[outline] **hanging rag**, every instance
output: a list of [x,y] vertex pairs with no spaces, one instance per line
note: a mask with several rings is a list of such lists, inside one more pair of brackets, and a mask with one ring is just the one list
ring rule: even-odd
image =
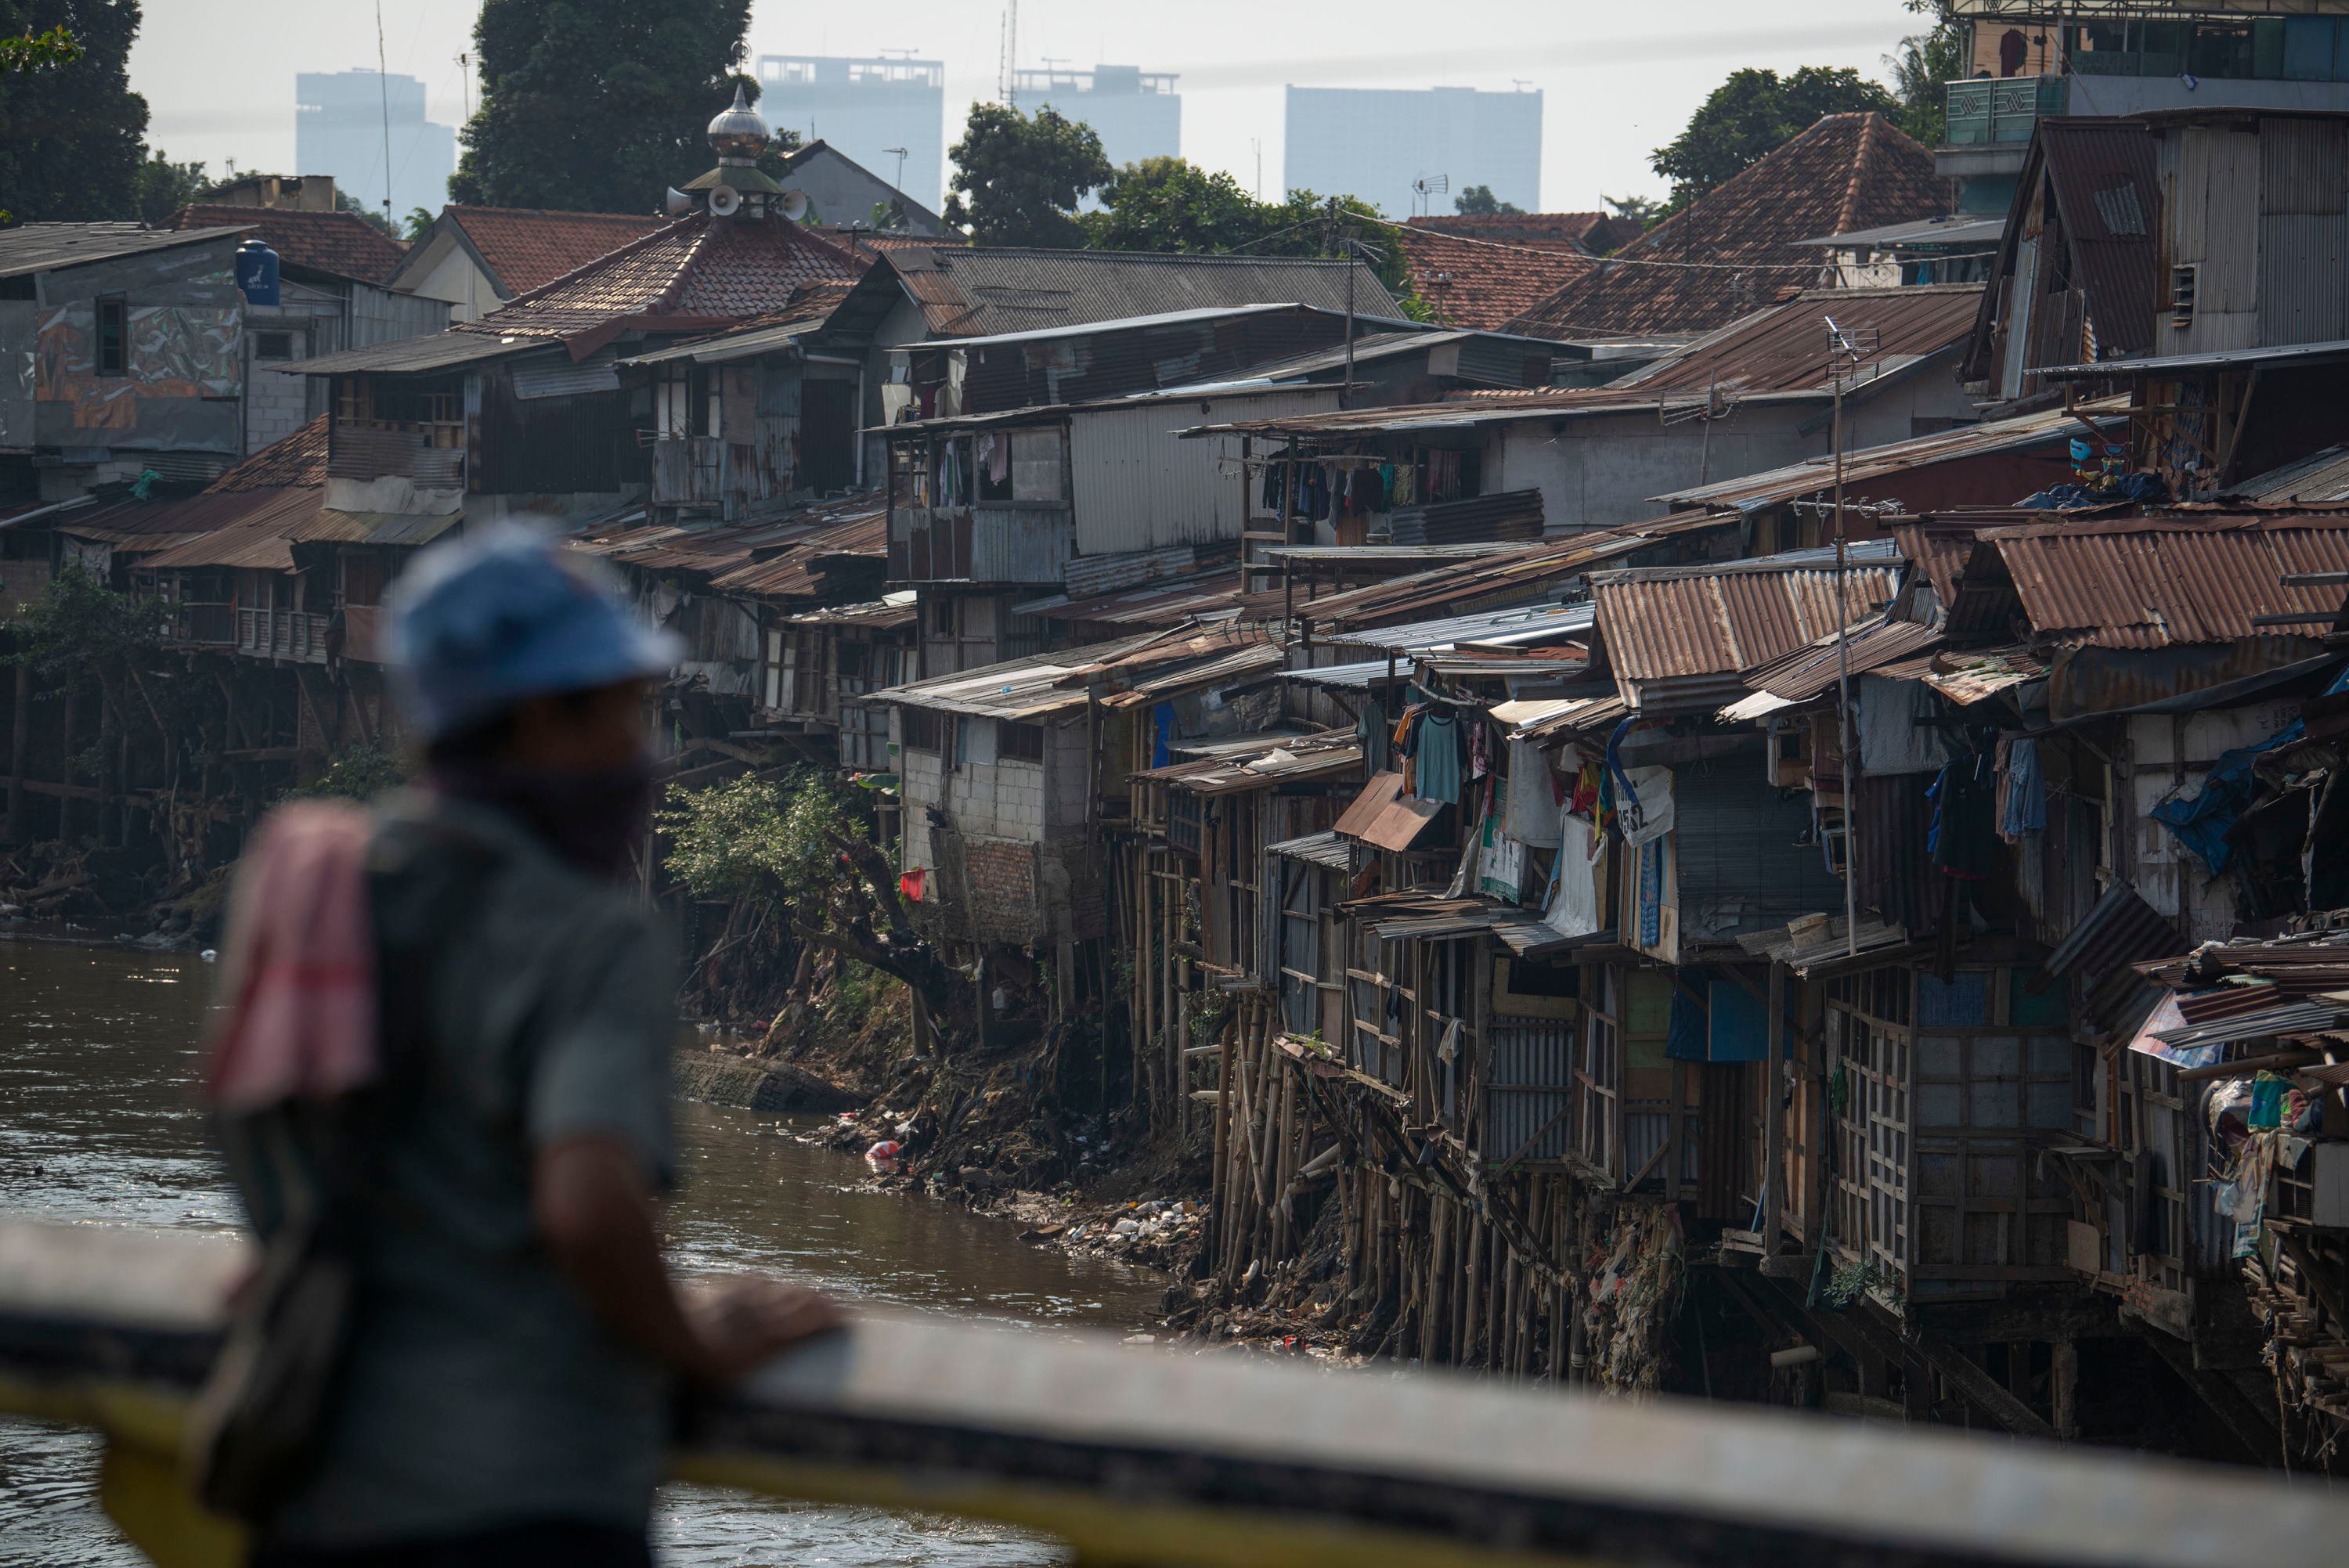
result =
[[1460,724],[1453,713],[1427,709],[1416,729],[1413,755],[1417,766],[1415,795],[1420,799],[1446,802],[1457,801],[1463,787]]
[[2001,835],[2011,844],[2026,833],[2043,831],[2046,825],[2045,781],[2035,738],[2011,737],[2001,742],[2002,801],[1999,818]]
[[1348,488],[1348,509],[1354,513],[1364,514],[1379,510],[1379,483],[1376,470],[1367,464],[1357,464],[1351,469]]
[[1487,727],[1481,720],[1473,718],[1468,722],[1470,766],[1469,776],[1472,780],[1484,779],[1491,770],[1488,752]]
[[987,449],[988,477],[992,483],[1000,486],[1009,481],[1010,438],[1006,434],[999,437],[989,435],[987,438],[989,444]]
[[222,944],[222,994],[233,999],[210,1043],[207,1074],[210,1101],[224,1112],[252,1111],[296,1098],[328,1101],[373,1079],[378,1072],[377,984],[367,869],[373,824],[367,813],[352,806],[303,801],[276,809],[258,829],[235,875]]
[[1504,815],[1506,828],[1511,836],[1534,848],[1556,848],[1561,843],[1559,796],[1547,758],[1537,744],[1528,739],[1509,742],[1507,788]]

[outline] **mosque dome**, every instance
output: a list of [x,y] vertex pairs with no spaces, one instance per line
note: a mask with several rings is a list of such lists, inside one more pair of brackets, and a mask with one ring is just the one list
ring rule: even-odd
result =
[[748,102],[745,88],[739,83],[732,105],[709,121],[706,134],[709,144],[722,160],[753,161],[768,150],[772,135],[766,122]]

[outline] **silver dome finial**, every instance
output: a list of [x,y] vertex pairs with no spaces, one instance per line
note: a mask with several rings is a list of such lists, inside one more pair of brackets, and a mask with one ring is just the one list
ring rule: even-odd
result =
[[738,83],[733,104],[709,122],[706,138],[722,162],[753,162],[769,149],[772,139],[769,126],[748,101],[744,85]]

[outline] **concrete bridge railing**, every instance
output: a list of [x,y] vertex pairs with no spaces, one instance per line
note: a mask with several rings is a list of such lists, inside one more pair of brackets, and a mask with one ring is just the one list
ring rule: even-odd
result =
[[[1348,1568],[1446,1563],[1748,1564],[1847,1568],[1992,1563],[2068,1568],[2314,1567],[2349,1555],[2349,1494],[2318,1482],[2020,1440],[1887,1429],[1825,1417],[1670,1400],[1642,1405],[1434,1373],[1330,1373],[1250,1358],[1143,1352],[1094,1334],[1010,1332],[929,1318],[874,1315],[763,1369],[678,1449],[680,1478],[812,1501],[855,1502],[1009,1522],[1068,1538],[1083,1563]],[[215,1344],[222,1293],[243,1267],[243,1248],[219,1238],[0,1222],[0,1410],[90,1426],[108,1435],[101,1499],[129,1536],[165,1568],[237,1562],[236,1532],[194,1509],[175,1475],[178,1420]]]

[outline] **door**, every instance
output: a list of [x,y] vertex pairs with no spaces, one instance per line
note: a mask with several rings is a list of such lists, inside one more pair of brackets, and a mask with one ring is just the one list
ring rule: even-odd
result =
[[846,490],[854,484],[855,476],[854,386],[854,382],[810,379],[802,386],[802,452],[803,483],[820,494]]

